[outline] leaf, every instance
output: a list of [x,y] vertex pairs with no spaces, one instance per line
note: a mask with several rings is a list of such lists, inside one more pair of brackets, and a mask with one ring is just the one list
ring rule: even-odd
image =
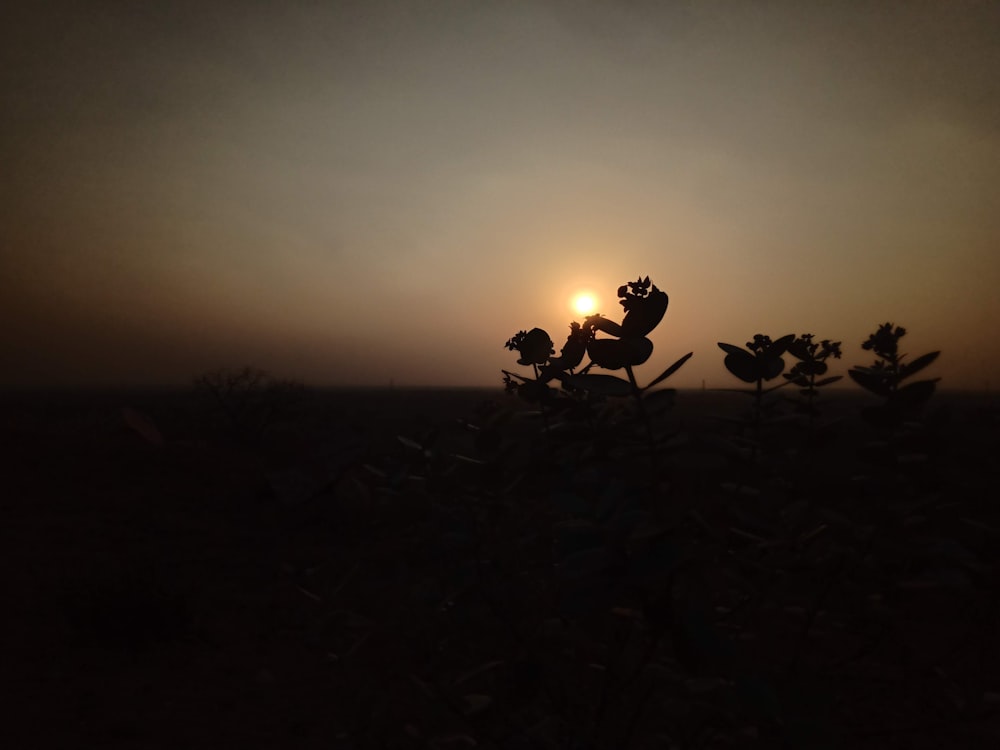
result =
[[626,380],[611,375],[595,374],[577,375],[566,377],[564,381],[574,387],[607,396],[629,396],[632,392],[632,384]]
[[523,376],[517,373],[505,370],[506,369],[500,369],[504,374],[510,377],[516,378],[524,382],[529,382],[530,379]]
[[805,341],[798,338],[787,347],[788,352],[797,359],[804,361],[812,361],[813,358]]
[[765,380],[771,380],[781,374],[784,369],[785,364],[782,358],[769,352],[766,356],[758,358],[758,374]]
[[486,465],[489,463],[483,460],[463,455],[463,454],[454,453],[450,455],[455,459],[462,462],[471,464],[476,465]]
[[633,337],[642,337],[648,335],[659,323],[662,319],[668,306],[668,295],[654,287],[647,297],[632,301],[628,312],[622,322],[621,327],[624,336]]
[[661,374],[647,385],[644,390],[651,388],[669,377],[682,367],[693,355],[693,352],[689,352],[671,365]]
[[795,334],[788,334],[772,342],[772,344],[767,348],[766,353],[768,357],[780,357],[794,341],[796,337]]
[[891,400],[894,405],[906,407],[918,406],[932,396],[935,390],[935,384],[937,379],[914,382],[900,388],[892,395]]
[[777,384],[764,389],[765,394],[770,392],[784,387],[792,384],[792,381],[784,381]]
[[624,366],[634,366],[642,364],[651,356],[653,349],[653,343],[646,337],[631,337],[620,339],[595,339],[588,347],[588,354],[595,363],[607,369],[618,369]]
[[621,337],[623,333],[621,326],[613,321],[598,315],[587,317],[587,322],[591,323],[594,329],[602,331],[616,337]]
[[725,357],[724,363],[727,369],[734,375],[741,380],[748,383],[752,383],[756,382],[758,373],[756,358],[746,350],[736,349],[732,351]]
[[734,345],[721,342],[718,342],[718,346],[724,351],[728,354],[750,354],[746,350],[740,347]]
[[425,450],[423,445],[420,444],[420,443],[402,435],[397,435],[397,440],[403,445],[414,450],[421,452]]
[[842,379],[843,375],[838,375],[821,379],[815,382],[814,385],[815,387],[819,387],[827,385],[838,381]]
[[885,376],[875,374],[866,370],[858,368],[853,368],[848,371],[848,375],[859,385],[871,392],[879,396],[888,397],[891,393],[891,389]]
[[904,365],[900,368],[900,377],[905,378],[923,369],[935,361],[940,354],[939,350],[921,356],[914,360]]

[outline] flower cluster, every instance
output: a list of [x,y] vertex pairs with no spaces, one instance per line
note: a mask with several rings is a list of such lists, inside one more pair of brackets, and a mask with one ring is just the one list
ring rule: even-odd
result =
[[[651,283],[648,276],[644,278],[641,277],[634,282],[628,282],[618,288],[617,295],[621,298],[619,302],[623,307],[626,312],[630,311],[635,303],[639,300],[646,298],[650,293],[649,291]],[[656,290],[655,284],[653,285],[654,293]]]
[[745,344],[746,348],[752,352],[757,353],[762,352],[766,349],[771,346],[773,342],[769,336],[761,334],[755,334],[752,342],[748,342]]
[[898,342],[907,333],[903,327],[894,327],[891,321],[879,326],[875,333],[869,335],[868,339],[861,345],[864,350],[873,350],[879,358],[891,361],[897,360],[898,354]]
[[[829,356],[839,360],[841,354],[839,341],[830,341],[830,339],[824,339],[817,344],[813,340],[813,335],[810,333],[803,333],[799,338],[809,353],[809,355],[815,359],[827,359]],[[791,351],[791,346],[788,350]]]
[[802,334],[789,345],[788,352],[799,360],[785,377],[792,380],[800,376],[806,377],[826,374],[828,368],[825,360],[831,357],[838,359],[842,357],[841,342],[835,342],[825,339],[818,343],[813,340],[813,334]]
[[521,355],[517,363],[524,365],[540,365],[545,363],[554,352],[553,344],[547,332],[539,328],[534,328],[530,331],[520,331],[505,343],[506,348],[512,351],[517,350]]

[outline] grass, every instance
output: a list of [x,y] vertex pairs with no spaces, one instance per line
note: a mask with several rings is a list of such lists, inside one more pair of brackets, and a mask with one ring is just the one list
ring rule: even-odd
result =
[[[887,466],[870,460],[865,447],[881,435],[859,415],[870,401],[855,392],[826,393],[825,419],[843,418],[815,448],[799,440],[795,421],[765,425],[755,465],[741,451],[743,394],[683,392],[651,424],[661,441],[656,475],[648,473],[646,430],[625,397],[601,405],[593,420],[546,431],[534,408],[497,393],[313,394],[312,408],[267,440],[252,445],[198,432],[203,424],[179,409],[184,393],[129,400],[162,430],[164,446],[148,444],[126,426],[114,399],[10,404],[3,443],[14,467],[7,538],[13,607],[6,624],[11,677],[21,685],[15,705],[25,739],[151,747],[239,742],[246,746],[425,747],[984,747],[995,744],[998,685],[996,551],[1000,517],[990,499],[996,412],[990,403],[937,394],[925,420],[935,451],[927,461]],[[314,496],[283,504],[273,478],[292,471],[319,478]]]

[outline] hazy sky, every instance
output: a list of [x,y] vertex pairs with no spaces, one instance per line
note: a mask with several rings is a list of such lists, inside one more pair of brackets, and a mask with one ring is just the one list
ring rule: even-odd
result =
[[169,2],[27,2],[0,12],[0,383],[182,383],[203,370],[247,363],[316,384],[500,385],[499,368],[516,366],[502,343],[520,329],[542,326],[561,344],[573,315],[568,300],[581,287],[598,292],[601,312],[620,320],[615,289],[645,274],[671,297],[641,382],[689,350],[696,352],[674,385],[732,385],[715,342],[805,332],[845,341],[840,371],[871,358],[859,345],[878,324],[889,320],[909,328],[905,351],[944,350],[933,371],[952,387],[983,387],[1000,363],[1000,2],[819,3],[799,2]]

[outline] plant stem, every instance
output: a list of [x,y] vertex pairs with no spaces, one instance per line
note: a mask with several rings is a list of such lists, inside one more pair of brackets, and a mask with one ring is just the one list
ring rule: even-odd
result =
[[638,386],[631,365],[625,365],[625,369],[632,387],[632,395],[636,402],[637,408],[644,425],[646,432],[651,474],[651,479],[654,479],[656,463],[656,449],[652,426],[641,395],[641,390]]

